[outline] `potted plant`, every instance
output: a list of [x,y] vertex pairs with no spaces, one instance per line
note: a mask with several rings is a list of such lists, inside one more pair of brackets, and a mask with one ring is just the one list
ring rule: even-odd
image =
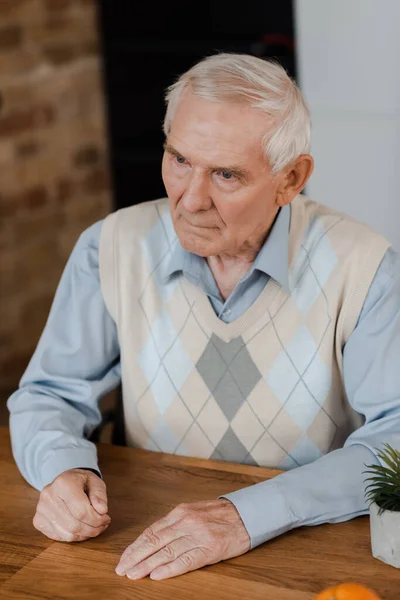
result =
[[400,451],[393,449],[389,444],[385,444],[385,450],[377,450],[377,455],[383,464],[375,465],[366,465],[369,470],[364,472],[371,475],[365,480],[370,482],[366,489],[366,496],[370,503],[370,524],[372,553],[375,558],[400,569]]

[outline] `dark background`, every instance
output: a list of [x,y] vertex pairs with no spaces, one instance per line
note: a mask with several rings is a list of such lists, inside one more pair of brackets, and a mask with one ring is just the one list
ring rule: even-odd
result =
[[[233,0],[216,0],[201,3],[201,9],[188,2],[165,3],[156,8],[153,3],[126,1],[116,4],[114,0],[100,0],[100,31],[102,43],[108,141],[113,192],[114,210],[164,196],[165,192],[161,176],[161,165],[164,137],[162,126],[165,110],[164,91],[182,73],[205,56],[221,51],[253,54],[257,56],[277,59],[296,80],[292,0],[252,0],[235,5]],[[113,444],[125,445],[121,387],[119,385],[116,408],[103,414],[103,422],[92,436],[93,441],[98,441],[102,428],[106,422],[114,422],[112,437]]]
[[103,51],[105,93],[107,109],[108,135],[115,208],[120,208],[166,195],[160,173],[164,137],[162,125],[165,110],[164,91],[176,78],[204,56],[220,51],[246,53],[262,57],[273,57],[281,63],[292,77],[296,79],[293,32],[292,0],[252,0],[236,4],[231,0],[215,0],[193,5],[189,2],[162,3],[157,7],[152,3],[130,1],[117,3],[113,0],[100,0],[100,23]]

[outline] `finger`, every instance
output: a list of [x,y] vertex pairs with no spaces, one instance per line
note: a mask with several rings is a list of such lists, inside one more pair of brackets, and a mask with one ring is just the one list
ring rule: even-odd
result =
[[49,538],[56,541],[65,542],[77,541],[78,536],[71,534],[66,531],[56,522],[54,518],[50,517],[49,518],[39,513],[35,514],[34,524],[35,528]]
[[62,499],[75,519],[84,523],[89,526],[98,527],[110,522],[110,518],[107,514],[101,515],[92,507],[89,499],[84,490],[87,483],[88,477],[93,477],[99,479],[95,474],[84,475],[86,476],[78,475],[76,480],[71,484],[71,480],[63,480],[59,481],[57,486],[52,493]]
[[[152,538],[159,537],[164,530],[176,525],[183,515],[182,505],[179,505],[165,516],[157,521],[148,528],[129,546],[125,550],[121,556],[120,562],[137,550],[144,543],[150,544],[154,543],[155,544],[157,540]],[[179,535],[177,530],[174,536],[165,542],[168,543],[183,534],[183,531]]]
[[58,523],[54,523],[55,529],[58,534],[63,537],[62,541],[71,542],[78,542],[85,541],[88,539],[94,538],[98,536],[102,533],[108,528],[108,524],[98,528],[94,528],[87,526],[85,526],[79,529],[78,533],[76,533],[63,529]]
[[121,557],[120,561],[116,568],[116,573],[119,575],[125,575],[127,571],[157,552],[181,536],[174,527],[168,527],[155,533],[152,525],[144,531],[124,552]]
[[70,536],[80,536],[84,539],[88,539],[90,537],[96,537],[103,532],[106,527],[110,523],[105,523],[101,526],[95,528],[75,519],[73,515],[70,512],[63,499],[55,497],[46,502],[39,502],[37,509],[38,514],[45,518],[55,526],[57,525],[57,531],[62,535],[64,540],[67,536],[69,539],[65,541],[72,541]]
[[101,515],[107,514],[108,510],[108,501],[105,483],[98,476],[94,475],[88,478],[87,485],[87,494],[90,502],[94,509]]
[[126,568],[131,568],[169,543],[185,534],[183,530],[179,531],[177,527],[187,512],[188,504],[180,504],[162,518],[157,521],[143,532],[129,547],[127,547],[121,556],[120,561],[116,569],[117,574],[125,574]]
[[200,568],[209,564],[210,563],[205,552],[202,548],[198,547],[188,552],[183,554],[171,563],[164,565],[158,568],[150,574],[150,578],[156,580],[160,580],[175,577]]
[[101,525],[97,527],[87,524],[77,519],[71,514],[67,505],[65,505],[65,510],[70,514],[71,520],[69,520],[70,526],[67,530],[73,533],[75,530],[78,535],[84,537],[84,539],[92,538],[96,537],[106,529],[109,525],[111,521],[110,518]]
[[65,542],[69,542],[78,541],[80,536],[71,533],[65,530],[55,519],[50,517],[48,518],[40,514],[40,527],[37,528],[45,535],[49,538],[56,541]]
[[171,563],[184,553],[188,552],[194,548],[194,542],[186,537],[182,537],[172,542],[156,553],[140,563],[133,568],[126,571],[126,576],[130,579],[139,579],[145,577],[159,567],[163,565]]
[[102,527],[111,522],[111,517],[107,514],[103,515],[99,515],[93,510],[94,519],[91,519],[92,515],[88,513],[88,502],[75,498],[71,504],[62,498],[59,499],[61,503],[60,508],[65,510],[73,519],[86,526],[96,529]]
[[93,528],[88,528],[88,530],[77,533],[68,530],[53,517],[48,517],[38,513],[35,515],[34,524],[35,528],[40,531],[49,538],[56,541],[69,542],[79,542],[84,541],[92,537],[96,537],[98,535],[108,527],[108,525],[105,526],[95,534]]

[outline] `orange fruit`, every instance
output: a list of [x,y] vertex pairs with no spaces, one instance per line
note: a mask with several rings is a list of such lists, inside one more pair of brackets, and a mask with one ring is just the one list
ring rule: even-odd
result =
[[332,588],[325,590],[318,595],[314,600],[381,600],[375,593],[361,584],[353,583],[344,583]]

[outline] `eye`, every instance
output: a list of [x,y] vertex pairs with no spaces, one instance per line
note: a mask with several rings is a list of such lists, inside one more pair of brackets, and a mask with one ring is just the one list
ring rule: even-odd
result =
[[182,156],[176,155],[175,154],[175,159],[177,163],[181,165],[185,164],[186,161],[185,160]]
[[237,177],[235,177],[232,173],[228,171],[223,170],[218,172],[217,174],[222,180],[232,182],[237,181]]

